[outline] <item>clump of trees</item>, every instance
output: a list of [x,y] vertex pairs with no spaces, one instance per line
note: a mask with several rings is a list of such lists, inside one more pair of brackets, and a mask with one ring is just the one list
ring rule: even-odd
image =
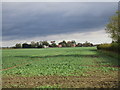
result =
[[55,41],[51,41],[51,44],[49,44],[49,47],[57,47],[57,45]]
[[86,42],[81,45],[84,47],[88,47],[93,46],[93,44],[86,41]]
[[56,45],[56,41],[51,41],[50,43],[47,41],[42,41],[36,42],[32,41],[30,44],[26,43],[20,44],[22,43],[18,43],[15,45],[16,46],[12,48],[43,48],[52,47],[50,48],[55,47],[88,47],[95,46],[91,43],[86,41],[85,43],[76,43],[76,41],[74,40],[70,41],[66,41],[64,40],[62,41],[57,44]]
[[[46,47],[51,45],[47,42],[48,41],[44,41],[36,42],[32,41],[30,44],[26,43],[20,44],[22,43],[17,43],[14,48],[44,48],[46,45]],[[50,44],[52,45],[54,44]]]
[[76,41],[72,40],[72,41],[65,42],[67,41],[64,40],[61,42],[57,44],[60,45],[63,47],[76,47]]
[[97,46],[97,49],[106,50],[118,52],[120,52],[120,25],[119,27],[120,23],[120,12],[117,11],[115,15],[111,17],[110,18],[109,23],[107,24],[105,29],[106,31],[112,39],[112,43],[110,44],[101,44]]

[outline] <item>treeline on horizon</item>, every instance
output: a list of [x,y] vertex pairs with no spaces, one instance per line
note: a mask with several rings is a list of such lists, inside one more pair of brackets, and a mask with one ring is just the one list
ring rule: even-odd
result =
[[77,42],[73,40],[71,41],[67,41],[67,43],[64,39],[61,43],[60,41],[57,45],[55,41],[51,41],[49,44],[47,41],[34,42],[34,41],[30,43],[32,44],[25,43],[21,44],[19,43],[14,46],[16,47],[10,47],[13,48],[40,48],[55,47],[86,47],[97,46],[97,49],[100,50],[104,50],[118,52],[120,53],[120,26],[119,28],[120,22],[120,11],[117,11],[115,15],[111,16],[108,24],[107,24],[105,29],[106,33],[108,33],[110,38],[112,39],[112,43],[108,44],[102,44],[94,45],[91,43],[86,41],[85,43],[75,43]]
[[51,41],[50,43],[47,41],[42,41],[36,42],[32,41],[30,44],[26,43],[20,44],[22,43],[18,43],[13,47],[10,48],[42,48],[55,47],[90,47],[95,46],[93,44],[87,41],[84,43],[76,43],[76,41],[75,40],[69,41],[67,41],[63,40],[63,41],[58,43],[57,45],[56,42],[57,41]]

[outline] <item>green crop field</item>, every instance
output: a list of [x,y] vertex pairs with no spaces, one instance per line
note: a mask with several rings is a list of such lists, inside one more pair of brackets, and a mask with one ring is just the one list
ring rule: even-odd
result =
[[70,88],[74,87],[78,88],[99,87],[117,87],[118,78],[117,76],[119,68],[118,65],[118,54],[117,54],[110,52],[97,51],[96,47],[75,47],[73,48],[55,48],[35,49],[3,49],[2,54],[2,66],[3,82],[3,86],[4,88],[9,87],[22,88],[26,87],[31,88],[66,88],[70,87]]

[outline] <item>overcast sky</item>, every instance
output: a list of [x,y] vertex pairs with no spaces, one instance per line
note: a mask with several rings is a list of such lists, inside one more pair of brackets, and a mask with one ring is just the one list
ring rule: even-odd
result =
[[114,15],[116,11],[118,8],[118,3],[116,2],[84,2],[86,3],[78,2],[66,2],[68,3],[63,2],[57,3],[59,2],[49,2],[45,3],[41,2],[37,3],[38,2],[32,3],[34,2],[22,2],[24,3],[16,2],[9,2],[3,3],[2,12],[2,30],[3,42],[3,46],[12,46],[16,44],[14,43],[21,43],[35,41],[47,40],[48,41],[55,40],[58,42],[64,40],[75,40],[78,42],[83,42],[88,41],[94,43],[107,43],[111,42],[111,40],[105,32],[105,25],[108,23],[110,16]]

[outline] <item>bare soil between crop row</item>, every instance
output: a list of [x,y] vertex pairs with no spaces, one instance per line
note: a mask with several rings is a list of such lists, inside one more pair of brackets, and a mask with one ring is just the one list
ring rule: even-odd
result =
[[108,74],[109,73],[102,73],[98,71],[92,71],[85,73],[90,75],[86,76],[34,76],[30,77],[14,76],[3,76],[2,80],[3,88],[34,88],[44,86],[50,85],[51,86],[57,85],[61,88],[117,88],[118,86],[118,71],[112,71],[112,72]]

